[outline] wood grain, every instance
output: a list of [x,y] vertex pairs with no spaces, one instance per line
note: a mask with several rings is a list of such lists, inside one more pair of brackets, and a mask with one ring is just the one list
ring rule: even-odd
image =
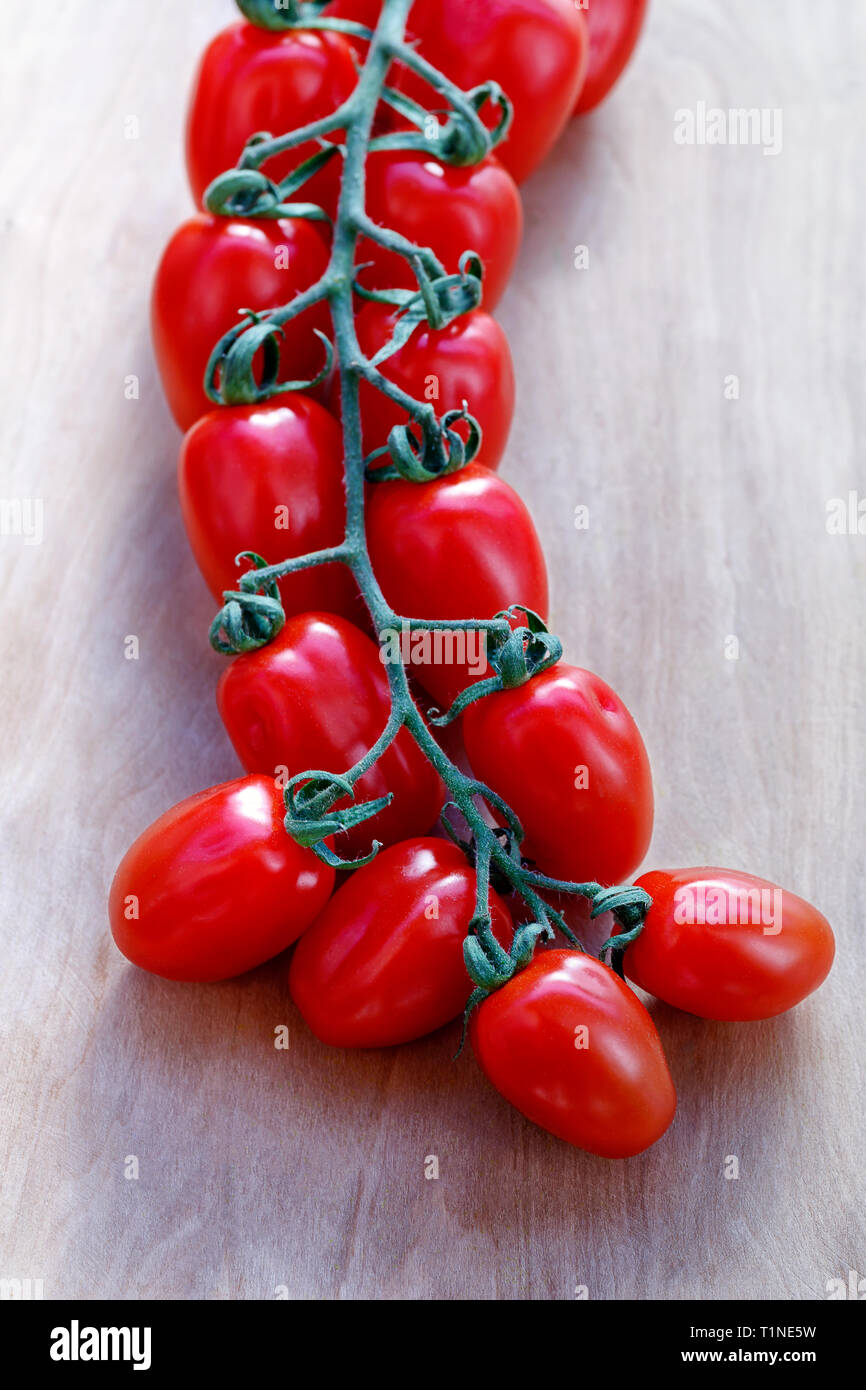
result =
[[[863,1214],[863,759],[866,536],[827,534],[826,502],[866,486],[863,467],[866,277],[862,151],[866,10],[834,0],[756,6],[748,0],[657,0],[638,59],[610,102],[568,131],[549,163],[526,187],[527,235],[516,279],[500,311],[515,353],[521,399],[505,471],[535,513],[555,583],[555,622],[571,658],[603,673],[637,714],[653,759],[659,805],[652,864],[737,864],[785,883],[820,904],[838,930],[840,960],[826,988],[788,1017],[758,1025],[713,1025],[655,1008],[681,1097],[673,1131],[647,1155],[615,1165],[572,1151],[525,1122],[488,1088],[470,1056],[452,1065],[452,1031],[390,1053],[333,1054],[310,1038],[287,998],[279,964],[218,988],[177,987],[139,974],[117,956],[106,931],[104,896],[117,860],[133,836],[168,804],[237,771],[212,701],[219,661],[203,640],[212,607],[185,545],[173,488],[178,436],[162,401],[147,338],[148,281],[168,232],[189,210],[179,151],[185,93],[198,50],[232,12],[224,0],[95,6],[74,0],[50,10],[10,0],[2,8],[4,147],[2,242],[4,497],[43,499],[44,542],[0,536],[4,646],[2,1171],[0,1277],[43,1278],[46,1297],[272,1298],[281,1286],[296,1298],[570,1299],[582,1284],[593,1298],[823,1298],[827,1279],[866,1272]],[[674,112],[698,104],[783,110],[783,148],[677,145]],[[139,635],[141,660],[124,660],[126,635]],[[289,1025],[290,1050],[274,1050],[274,1028]],[[424,1180],[425,1156],[438,1155],[440,1179]],[[576,506],[590,507],[589,530],[574,529]],[[739,1180],[724,1179],[726,1155],[739,1157]],[[124,399],[127,375],[140,378],[140,399]],[[576,246],[589,248],[589,269],[574,269]],[[140,1178],[124,1178],[126,1156],[138,1156]]]

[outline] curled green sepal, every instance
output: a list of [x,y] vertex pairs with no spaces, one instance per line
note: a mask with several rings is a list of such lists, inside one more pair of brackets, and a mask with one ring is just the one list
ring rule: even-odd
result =
[[[449,115],[436,146],[443,162],[457,166],[470,166],[480,163],[507,134],[513,117],[513,108],[498,83],[489,81],[474,88],[465,95],[477,115],[474,120],[460,110],[453,110]],[[480,112],[489,101],[498,108],[498,119],[492,129],[486,128],[480,118]]]
[[267,562],[254,552],[243,552],[235,558],[238,565],[242,559],[249,560],[255,568],[242,577],[238,591],[225,591],[223,595],[225,603],[211,624],[209,638],[211,646],[221,654],[234,655],[256,650],[270,642],[284,626],[285,618],[277,583],[273,581],[259,587],[255,582],[255,570],[267,568]]
[[554,937],[553,929],[548,922],[533,922],[517,928],[512,943],[510,952],[515,964],[515,970],[519,971],[529,964],[533,956],[537,942],[541,939],[550,940]]
[[[440,727],[448,726],[472,704],[488,695],[524,684],[535,675],[561,660],[563,650],[561,640],[549,632],[539,615],[521,605],[513,605],[509,608],[495,615],[494,622],[503,619],[509,621],[518,613],[525,615],[526,623],[507,632],[492,629],[488,631],[488,659],[496,674],[472,684],[461,691],[447,711],[438,717],[429,716],[430,723]],[[372,478],[379,476],[379,471],[372,471]]]
[[554,934],[547,923],[530,923],[516,929],[509,954],[499,950],[499,963],[494,963],[478,936],[474,934],[478,924],[473,920],[463,944],[465,966],[475,986],[467,1002],[463,1016],[461,1036],[455,1059],[461,1055],[466,1040],[470,1018],[475,1009],[494,992],[509,982],[517,972],[530,963],[537,941],[543,937],[549,940]]
[[595,897],[590,915],[593,919],[608,911],[612,912],[614,919],[624,930],[605,940],[599,951],[599,959],[603,960],[606,953],[610,951],[610,966],[622,979],[623,975],[622,964],[626,948],[640,935],[645,924],[646,916],[653,901],[650,895],[637,886],[603,888]]
[[[415,483],[429,482],[439,477],[459,471],[477,455],[482,439],[481,428],[464,403],[461,409],[450,410],[438,420],[433,411],[420,411],[411,425],[395,425],[389,433],[387,451],[392,461],[391,466],[368,470],[368,481],[379,482],[400,478]],[[452,427],[460,421],[466,424],[469,436],[466,440]]]
[[464,960],[467,971],[475,984],[489,993],[507,982],[513,976],[516,966],[509,957],[509,965],[502,969],[492,962],[479,939],[471,935],[464,940],[463,947]]
[[[236,326],[219,341],[212,354],[206,370],[204,388],[209,398],[220,405],[254,404],[265,401],[278,394],[309,391],[321,384],[330,374],[334,359],[334,350],[330,341],[319,329],[312,329],[325,348],[325,362],[321,370],[314,378],[303,381],[278,382],[280,363],[279,338],[283,336],[282,327],[271,320],[269,314],[261,314],[248,308],[239,311],[247,322]],[[256,379],[253,368],[255,357],[262,349],[262,368],[260,381]]]
[[[483,264],[478,254],[470,250],[462,253],[456,274],[431,274],[425,261],[426,252],[421,248],[407,260],[418,283],[416,291],[367,289],[359,279],[359,274],[366,266],[357,266],[353,288],[360,297],[377,302],[392,303],[398,306],[403,314],[411,316],[412,328],[406,334],[406,341],[417,324],[426,321],[433,328],[438,330],[480,306],[483,296]],[[387,359],[388,354],[378,356],[379,362]]]
[[427,295],[419,291],[396,290],[388,291],[361,291],[363,297],[378,302],[394,304],[398,311],[395,315],[392,335],[370,360],[370,365],[376,367],[385,362],[405,345],[419,326],[435,322],[434,327],[443,328],[469,310],[463,304],[473,307],[476,299],[480,302],[483,268],[480,261],[472,261],[472,270],[457,275],[425,280]]
[[293,776],[283,789],[286,812],[284,823],[287,833],[300,845],[313,849],[322,860],[336,868],[356,868],[372,862],[381,847],[381,842],[374,840],[369,854],[354,860],[343,860],[322,842],[327,838],[355,827],[385,809],[393,799],[393,793],[338,810],[333,810],[334,803],[346,795],[355,800],[355,788],[345,776],[321,770],[309,770]]
[[518,613],[525,614],[526,624],[515,628],[508,634],[497,631],[491,634],[488,659],[499,677],[503,689],[516,688],[561,659],[563,652],[561,640],[548,631],[544,622],[536,613],[519,605],[513,605],[495,616],[509,620]]
[[469,706],[485,696],[502,690],[502,684],[498,675],[474,683],[460,692],[444,714],[435,717],[428,713],[428,722],[438,727],[445,727],[458,718]]
[[[382,100],[412,124],[416,130],[400,130],[375,137],[370,143],[370,151],[395,150],[420,150],[449,165],[463,167],[479,164],[505,136],[510,128],[513,113],[511,104],[498,84],[490,81],[461,94],[463,105],[430,111],[394,88],[387,87],[382,90]],[[479,116],[488,101],[498,108],[498,117],[492,127],[486,126]]]
[[[308,202],[292,202],[292,196],[307,180],[340,152],[340,145],[325,142],[321,149],[305,160],[278,185],[257,168],[241,166],[222,173],[208,187],[204,196],[205,206],[213,215],[251,219],[299,218],[330,223],[331,219],[319,205]],[[265,132],[249,140],[245,149],[254,152],[256,144],[271,138]]]

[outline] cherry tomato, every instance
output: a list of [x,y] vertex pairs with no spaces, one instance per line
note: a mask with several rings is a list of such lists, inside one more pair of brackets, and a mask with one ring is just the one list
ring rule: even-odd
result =
[[283,951],[309,926],[325,904],[333,888],[335,871],[290,838],[283,827],[283,796],[269,777],[251,776],[217,786],[186,799],[162,815],[130,847],[119,866],[110,891],[109,914],[114,941],[125,956],[143,969],[172,980],[210,982],[240,975]]
[[[187,117],[186,136],[187,171],[194,198],[201,205],[206,187],[220,174],[236,165],[249,136],[264,131],[276,138],[331,114],[350,94],[358,80],[350,46],[340,34],[321,31],[268,31],[249,23],[239,21],[218,34],[206,48],[193,84]],[[294,201],[319,203],[332,218],[335,214],[343,160],[338,154],[292,196]],[[317,142],[309,142],[264,162],[261,171],[277,183],[319,148]],[[332,141],[338,141],[341,132],[333,132]]]
[[525,831],[524,852],[547,876],[579,882],[621,883],[634,872],[646,853],[652,831],[653,797],[650,764],[637,726],[621,700],[597,675],[559,662],[521,686],[487,696],[468,708],[462,719],[466,751],[476,776],[504,798],[515,812]]
[[641,1002],[609,968],[590,955],[568,950],[541,950],[524,970],[485,1000],[472,1015],[470,1035],[476,1057],[489,1080],[526,1117],[566,1142],[606,1158],[624,1158],[640,1153],[660,1138],[675,1117],[676,1093],[653,1021]]
[[[290,993],[308,1024],[321,1041],[339,1047],[383,1047],[410,1041],[442,1027],[461,1013],[473,988],[463,962],[463,941],[475,908],[475,872],[459,849],[448,841],[426,838],[408,840],[383,851],[339,889],[295,951],[289,973]],[[512,940],[509,910],[493,890],[489,899],[494,934],[506,949]]]
[[700,867],[647,873],[637,881],[654,899],[641,934],[625,953],[624,968],[630,979],[653,995],[682,1010],[709,1019],[735,1021],[766,1019],[787,1011],[817,989],[831,969],[835,947],[831,926],[819,911],[798,896],[750,874],[719,868]]
[[586,76],[575,107],[575,114],[582,114],[592,109],[600,103],[619,79],[630,58],[642,29],[646,13],[648,0],[589,0],[585,12],[589,38],[589,54]]
[[[420,40],[420,54],[460,87],[467,90],[490,79],[499,83],[514,106],[513,124],[505,141],[497,147],[496,154],[518,183],[523,182],[545,158],[565,126],[577,100],[584,77],[588,51],[588,36],[583,16],[573,0],[490,0],[470,5],[464,0],[416,0],[410,15],[410,33]],[[428,109],[442,111],[444,101],[421,79],[405,69],[396,84]]]
[[[483,306],[492,311],[504,292],[516,259],[522,237],[523,219],[521,199],[514,181],[493,155],[474,167],[457,168],[443,164],[421,151],[382,151],[371,154],[367,162],[366,206],[373,222],[402,234],[413,243],[432,250],[449,274],[457,273],[463,251],[476,251],[484,265]],[[373,263],[359,273],[359,282],[367,288],[416,287],[416,279],[404,256],[381,248],[368,238],[360,238],[357,256],[358,264]]]
[[[239,577],[251,564],[235,565],[235,557],[242,551],[254,551],[270,563],[341,543],[345,525],[342,435],[338,424],[324,408],[302,394],[288,393],[262,405],[218,408],[198,421],[184,438],[179,461],[179,489],[182,514],[193,554],[214,597],[220,602],[223,591],[237,589]],[[364,611],[351,573],[345,566],[334,564],[298,572],[280,581],[280,592],[287,615],[318,608],[360,619]]]
[[[439,416],[466,404],[482,429],[482,445],[475,461],[495,471],[507,445],[514,409],[515,385],[513,364],[506,334],[494,318],[479,310],[457,319],[442,330],[431,330],[428,324],[419,325],[408,342],[379,367],[385,377],[420,402],[431,402]],[[360,385],[365,453],[386,446],[389,434],[394,425],[409,423],[410,417],[399,406],[364,380]],[[371,358],[393,335],[396,320],[389,306],[370,302],[362,309],[355,322],[361,349]],[[340,415],[339,385],[336,379],[330,391],[329,409]],[[467,434],[459,423],[456,430]],[[379,462],[388,464],[387,456]]]
[[[188,429],[200,416],[215,408],[204,392],[203,380],[208,360],[219,339],[238,322],[240,309],[263,310],[283,305],[319,279],[328,265],[327,245],[312,223],[296,220],[254,222],[199,214],[180,226],[167,245],[154,281],[151,310],[152,335],[157,364],[170,409],[182,431]],[[324,346],[312,330],[329,335],[332,327],[326,305],[317,305],[286,325],[281,340],[281,380],[312,380],[325,362]]]
[[[548,604],[547,576],[542,550],[530,515],[516,491],[488,469],[474,463],[452,474],[421,484],[400,480],[371,484],[367,516],[367,541],[373,569],[388,602],[402,616],[446,621],[491,618],[513,603],[522,603],[545,618]],[[442,706],[449,704],[464,687],[491,674],[477,633],[470,634],[464,650],[464,634],[454,631],[432,642],[429,651],[413,645],[411,670]]]
[[[344,774],[369,751],[386,726],[391,706],[388,678],[375,643],[350,623],[326,613],[307,613],[291,618],[273,642],[257,651],[234,658],[222,675],[217,692],[218,709],[240,759],[246,770],[272,774],[285,767],[291,776],[309,769]],[[406,728],[402,730],[377,763],[359,781],[355,790],[358,803],[393,792],[393,802],[371,819],[334,838],[335,851],[343,857],[356,858],[369,851],[373,838],[386,845],[432,828],[446,797],[439,777]],[[338,802],[340,807],[352,804],[349,797]]]

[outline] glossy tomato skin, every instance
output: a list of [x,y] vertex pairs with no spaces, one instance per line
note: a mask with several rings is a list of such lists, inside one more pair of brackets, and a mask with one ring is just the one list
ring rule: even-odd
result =
[[[328,266],[328,248],[314,224],[296,219],[273,222],[218,218],[200,213],[180,226],[169,241],[157,270],[151,300],[151,330],[156,360],[166,397],[177,424],[185,431],[201,416],[215,407],[204,391],[203,380],[209,358],[219,339],[238,322],[240,309],[263,310],[280,306],[317,281]],[[281,380],[312,380],[325,364],[325,349],[313,330],[331,334],[328,308],[318,304],[287,326],[281,339]]]
[[[475,873],[461,851],[448,841],[430,838],[406,840],[382,852],[341,887],[294,951],[288,979],[293,1000],[319,1040],[337,1047],[383,1047],[411,1041],[437,1029],[460,1015],[473,988],[463,962],[463,941],[475,907]],[[511,943],[511,923],[508,909],[494,891],[489,898],[494,935],[507,948]]]
[[[386,597],[397,612],[408,617],[448,620],[489,618],[518,601],[546,618],[548,602],[546,567],[538,536],[526,507],[515,490],[488,469],[474,463],[453,474],[422,484],[399,480],[371,485],[367,516],[368,547],[373,569]],[[444,708],[467,685],[491,673],[485,662],[472,662],[473,651],[467,651],[468,661],[412,662],[411,671]]]
[[[583,15],[572,0],[484,0],[483,4],[467,4],[465,0],[416,0],[410,13],[409,30],[420,42],[421,54],[461,88],[468,89],[492,79],[499,83],[515,107],[511,131],[495,152],[517,182],[522,183],[546,157],[571,116],[583,82],[588,52],[588,37]],[[424,81],[405,70],[398,85],[427,108],[441,110],[443,102]]]
[[636,882],[654,898],[642,932],[625,953],[624,969],[629,978],[645,990],[677,1008],[710,1020],[747,1021],[773,1017],[795,1006],[820,986],[832,966],[835,948],[833,932],[827,920],[808,902],[768,881],[743,872],[711,867],[648,872]]
[[589,53],[586,75],[577,100],[575,114],[582,114],[594,108],[603,100],[619,79],[627,64],[638,41],[646,15],[648,0],[591,0],[585,13],[589,39]]
[[590,955],[568,950],[539,950],[527,968],[486,999],[475,1012],[469,1027],[473,1050],[489,1081],[527,1118],[570,1144],[607,1158],[625,1158],[642,1152],[661,1137],[675,1116],[676,1094],[654,1023],[641,1002],[609,968]]
[[[216,35],[203,54],[191,93],[186,122],[186,162],[191,191],[201,206],[207,186],[220,174],[236,165],[248,137],[262,131],[278,137],[331,114],[351,94],[357,79],[351,48],[341,35],[322,31],[268,31],[246,22],[238,22]],[[319,203],[333,219],[339,193],[342,159],[338,154],[294,195],[295,201]],[[277,183],[319,148],[314,141],[265,162],[261,171]]]
[[[367,209],[374,222],[400,233],[419,246],[431,249],[449,274],[456,274],[464,251],[475,251],[484,263],[483,306],[492,311],[503,294],[515,264],[523,233],[523,214],[519,191],[510,175],[493,155],[473,167],[457,168],[443,164],[421,151],[376,151],[367,159]],[[367,288],[416,287],[417,281],[405,258],[361,237],[357,255],[358,264],[371,263],[357,278]]]
[[[514,411],[515,393],[514,369],[508,341],[498,321],[482,311],[474,311],[457,319],[442,330],[431,330],[428,324],[420,325],[402,348],[380,366],[381,373],[421,403],[430,400],[439,416],[466,404],[482,429],[482,446],[474,461],[495,471],[505,451]],[[409,422],[409,416],[368,382],[360,384],[365,453],[386,446],[391,428]],[[355,322],[361,349],[371,358],[392,337],[396,321],[388,305],[367,303]],[[330,394],[329,409],[339,412],[339,393],[336,385]]]
[[[291,618],[274,641],[262,649],[233,659],[221,676],[217,693],[219,711],[239,758],[247,771],[274,774],[285,766],[291,776],[309,769],[343,774],[373,746],[387,724],[391,704],[387,675],[375,643],[350,623],[328,613],[306,613]],[[446,797],[440,778],[405,728],[356,787],[358,803],[393,793],[393,802],[373,818],[334,838],[335,851],[344,858],[356,858],[368,852],[374,838],[386,845],[432,828]],[[347,797],[338,806],[352,804]]]
[[[342,435],[338,424],[325,408],[301,394],[288,393],[261,405],[219,408],[200,419],[186,435],[180,452],[178,476],[181,510],[193,554],[214,597],[221,602],[222,591],[236,589],[240,575],[252,565],[234,563],[239,552],[252,550],[270,563],[342,542],[345,524]],[[363,610],[354,581],[347,567],[335,564],[299,572],[280,581],[280,591],[287,616],[319,607],[360,621]]]
[[611,885],[624,882],[642,861],[650,841],[653,819],[653,792],[649,760],[637,726],[619,697],[595,674],[560,662],[517,688],[490,695],[470,707],[463,716],[464,742],[474,773],[510,804],[525,830],[524,852],[547,876],[579,882],[596,881]]
[[[118,868],[110,891],[109,914],[116,945],[131,962],[150,972],[172,980],[210,982],[240,975],[283,951],[310,925],[327,901],[334,885],[334,871],[290,838],[283,827],[283,797],[271,778],[253,776],[222,784],[191,797],[165,812],[133,843]],[[128,919],[129,899],[137,900],[138,917]]]

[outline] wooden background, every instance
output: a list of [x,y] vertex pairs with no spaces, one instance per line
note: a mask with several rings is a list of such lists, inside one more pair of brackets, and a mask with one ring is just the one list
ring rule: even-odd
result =
[[[197,52],[233,12],[226,0],[40,7],[10,0],[2,7],[4,146],[2,241],[2,495],[44,500],[44,543],[2,536],[3,1108],[0,1277],[44,1279],[45,1297],[271,1298],[281,1285],[297,1298],[571,1299],[580,1284],[595,1298],[823,1298],[827,1280],[866,1270],[863,1212],[865,536],[827,534],[827,500],[864,488],[866,270],[862,152],[866,8],[843,1],[657,0],[638,59],[611,101],[568,132],[547,166],[525,187],[528,236],[502,315],[516,355],[520,406],[504,471],[535,513],[554,577],[555,623],[571,659],[600,671],[634,710],[654,760],[658,807],[652,864],[724,863],[762,873],[817,901],[837,928],[841,955],[827,987],[788,1017],[758,1025],[716,1025],[655,1008],[681,1098],[674,1129],[648,1154],[616,1165],[571,1150],[525,1122],[486,1085],[470,1055],[452,1065],[453,1030],[391,1053],[331,1053],[309,1036],[287,998],[280,965],[220,987],[186,987],[149,978],[123,963],[106,933],[105,891],[126,844],[167,805],[238,770],[213,706],[219,662],[204,641],[212,606],[187,551],[175,499],[176,431],[160,396],[147,335],[148,285],[163,242],[190,209],[179,152],[184,99]],[[676,145],[674,112],[698,104],[783,110],[783,150]],[[274,1051],[274,1027],[289,1024],[291,1049]],[[140,661],[124,660],[125,635],[140,636]],[[126,375],[140,376],[140,400],[124,399]],[[440,1180],[424,1180],[424,1158],[438,1155]],[[579,504],[591,508],[588,532],[572,525]],[[725,1156],[738,1156],[739,1180],[724,1179]],[[575,246],[589,247],[589,269],[574,269]],[[138,1156],[139,1180],[124,1178],[126,1156]]]

